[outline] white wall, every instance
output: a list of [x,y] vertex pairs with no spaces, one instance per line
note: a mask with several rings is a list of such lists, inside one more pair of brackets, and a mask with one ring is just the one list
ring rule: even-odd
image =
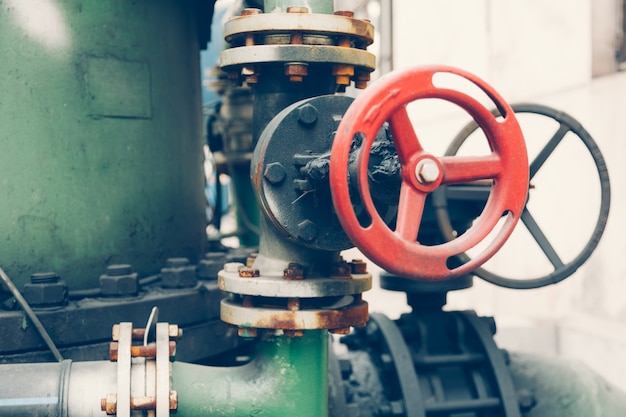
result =
[[[494,315],[499,325],[498,340],[504,347],[580,359],[601,373],[611,382],[626,389],[626,301],[626,240],[623,236],[625,229],[626,191],[626,141],[622,138],[626,123],[622,121],[626,112],[626,77],[620,74],[592,81],[592,71],[610,66],[606,48],[616,29],[616,1],[568,0],[393,0],[394,68],[400,69],[423,64],[443,64],[457,66],[473,72],[491,84],[510,102],[531,101],[559,108],[579,119],[600,145],[609,167],[613,190],[612,212],[606,233],[594,255],[574,276],[557,285],[529,291],[506,290],[477,280],[474,288],[450,294],[449,309],[474,309],[484,315]],[[570,157],[550,175],[560,189],[539,209],[545,212],[547,225],[565,222],[558,231],[555,246],[576,249],[575,239],[584,238],[597,207],[597,190],[587,186],[585,180],[576,173],[578,157]],[[421,107],[411,114],[419,134],[435,153],[442,152],[466,119],[443,108],[427,109]],[[383,310],[394,316],[406,310],[401,295],[375,290],[367,298],[372,305],[372,311]],[[515,265],[522,274],[536,266],[533,252],[516,248],[505,263]],[[590,166],[580,164],[577,169],[583,173]],[[564,209],[557,204],[568,198]]]

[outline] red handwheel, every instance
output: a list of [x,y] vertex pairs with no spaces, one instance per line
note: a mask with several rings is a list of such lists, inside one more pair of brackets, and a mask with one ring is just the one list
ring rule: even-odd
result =
[[[342,226],[354,244],[370,259],[390,273],[418,280],[446,280],[470,273],[485,262],[501,247],[512,232],[523,210],[528,190],[529,175],[527,155],[523,136],[513,111],[494,89],[476,76],[456,68],[439,66],[435,67],[420,67],[388,74],[377,81],[355,100],[343,117],[335,136],[330,159],[330,178],[333,203]],[[455,104],[469,113],[483,131],[491,149],[489,155],[436,157],[423,149],[410,121],[406,106],[413,101],[429,98],[441,99]],[[492,190],[482,213],[465,233],[453,240],[439,245],[427,246],[417,240],[427,195],[442,185],[471,182],[480,180],[493,180]],[[395,229],[391,229],[376,210],[368,182],[368,165],[371,148],[378,132],[387,121],[401,166],[401,182]],[[479,87],[494,103],[502,116],[497,118],[474,98],[463,92],[435,85],[433,78],[437,73],[455,74]],[[475,247],[484,241],[484,249],[465,264],[454,266],[450,259]],[[365,222],[362,215],[357,216],[350,195],[350,181],[356,186],[363,206],[369,219]],[[356,152],[356,172],[349,173],[350,152]]]

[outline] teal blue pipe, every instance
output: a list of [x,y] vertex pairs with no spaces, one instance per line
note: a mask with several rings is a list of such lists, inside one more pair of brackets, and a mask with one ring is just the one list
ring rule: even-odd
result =
[[219,368],[183,363],[172,363],[172,389],[177,390],[179,402],[177,416],[191,417],[210,416],[247,417],[251,416],[260,417],[326,417],[328,413],[328,332],[324,330],[306,331],[302,337],[271,336],[258,341],[256,356],[252,362],[236,368]]

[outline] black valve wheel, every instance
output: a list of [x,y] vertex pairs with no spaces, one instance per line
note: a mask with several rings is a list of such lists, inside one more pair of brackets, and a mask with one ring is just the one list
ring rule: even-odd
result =
[[[594,140],[581,124],[568,114],[543,105],[523,103],[511,106],[519,120],[524,131],[524,112],[545,123],[550,122],[556,126],[548,130],[553,135],[545,142],[541,142],[538,152],[534,158],[529,154],[530,165],[529,169],[530,185],[529,196],[516,229],[525,229],[540,250],[535,252],[534,258],[525,259],[524,263],[542,262],[547,265],[546,258],[551,267],[544,268],[540,276],[515,278],[491,271],[492,267],[488,264],[473,271],[474,275],[499,286],[516,289],[533,289],[557,283],[572,275],[590,256],[596,248],[605,229],[610,207],[610,185],[607,167],[602,153]],[[566,142],[574,144],[589,153],[596,172],[590,174],[599,178],[599,194],[600,200],[594,225],[586,228],[591,232],[584,245],[577,247],[577,252],[567,254],[564,258],[553,242],[568,237],[550,235],[544,231],[546,224],[538,221],[544,209],[532,208],[533,191],[541,188],[546,176],[537,175],[541,172],[548,171],[553,177],[561,175],[559,170],[550,166],[558,153],[561,144]],[[486,200],[492,185],[490,181],[467,186],[448,185],[433,196],[433,203],[439,228],[445,239],[451,240],[463,232],[467,224],[454,224],[452,213],[455,205],[476,204]],[[479,127],[472,121],[461,130],[447,148],[445,155],[449,156],[456,155]],[[578,230],[578,218],[567,219],[569,210],[565,209],[558,212],[560,220],[564,219],[572,226],[569,230],[574,235]],[[579,186],[575,184],[577,192],[583,195],[587,192],[585,185]],[[529,134],[525,130],[526,141],[541,140]],[[573,180],[565,174],[559,180],[562,184]],[[472,255],[465,254],[460,255],[461,261],[466,262]],[[577,160],[569,158],[568,165],[577,164]],[[589,174],[590,167],[586,166],[585,174]],[[518,252],[519,257],[528,256]]]

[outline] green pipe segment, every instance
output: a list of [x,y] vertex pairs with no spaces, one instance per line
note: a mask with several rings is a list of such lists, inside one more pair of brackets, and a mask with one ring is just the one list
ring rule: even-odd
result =
[[250,363],[239,367],[223,368],[210,367],[176,362],[172,364],[172,388],[178,392],[178,410],[176,415],[182,417],[198,417],[203,416],[222,417],[294,417],[326,417],[328,413],[328,332],[324,330],[305,331],[303,337],[270,336],[258,341],[256,356]]
[[26,283],[33,272],[55,271],[67,282],[71,290],[96,287],[108,264],[130,263],[140,275],[157,274],[169,257],[188,257],[193,261],[203,254],[206,237],[199,61],[195,5],[189,1],[170,0],[108,1],[28,1],[8,0],[0,3],[0,168],[0,263],[18,287]]

